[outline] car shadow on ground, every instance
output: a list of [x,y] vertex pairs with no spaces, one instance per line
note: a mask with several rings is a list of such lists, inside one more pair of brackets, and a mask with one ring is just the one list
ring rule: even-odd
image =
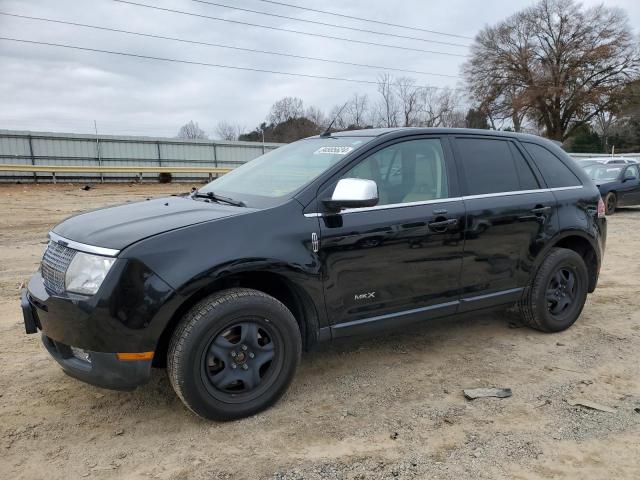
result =
[[[386,330],[373,334],[343,338],[319,344],[304,353],[292,387],[297,391],[283,402],[295,401],[295,395],[307,396],[322,390],[327,382],[336,382],[341,378],[355,372],[368,371],[372,377],[395,363],[406,360],[407,354],[412,352],[420,355],[419,361],[426,370],[432,362],[438,365],[447,354],[447,349],[462,345],[470,357],[483,358],[484,340],[496,338],[502,341],[516,343],[529,335],[546,335],[523,326],[516,314],[503,311],[492,311],[481,313],[473,313],[415,323],[398,330]],[[169,411],[185,413],[195,419],[196,417],[184,408],[174,392],[164,369],[153,369],[152,381],[129,394],[120,393],[115,395],[131,395],[131,400],[141,408],[156,408],[164,411],[159,415],[168,415]],[[386,360],[376,364],[381,358]]]
[[616,209],[613,215],[617,213],[640,213],[640,207],[630,206],[626,206],[622,207],[616,207]]

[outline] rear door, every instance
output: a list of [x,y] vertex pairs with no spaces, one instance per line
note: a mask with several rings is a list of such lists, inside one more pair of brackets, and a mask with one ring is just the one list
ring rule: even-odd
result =
[[462,294],[460,311],[512,302],[519,298],[527,281],[534,254],[548,236],[555,232],[554,215],[556,204],[554,194],[542,185],[542,179],[525,158],[518,144],[508,139],[476,136],[456,136],[455,141],[455,153],[467,216],[464,231],[465,241],[461,285]]
[[450,161],[450,153],[446,139],[432,136],[389,143],[347,168],[320,191],[319,199],[330,197],[335,185],[340,178],[363,178],[377,181],[380,202],[375,207],[344,210],[337,214],[323,214],[320,220],[321,230],[320,255],[322,263],[327,313],[333,324],[333,336],[355,333],[378,326],[395,326],[400,323],[454,313],[457,309],[459,294],[459,278],[462,261],[464,206],[457,189],[455,168]]

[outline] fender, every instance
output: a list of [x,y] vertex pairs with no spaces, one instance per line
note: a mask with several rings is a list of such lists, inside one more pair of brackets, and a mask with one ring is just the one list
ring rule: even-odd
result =
[[[318,274],[310,278],[308,272],[302,271],[285,262],[274,259],[238,259],[238,260],[214,267],[207,275],[196,279],[186,284],[177,292],[182,300],[182,305],[191,305],[196,301],[209,294],[222,289],[237,286],[257,289],[280,299],[283,303],[287,304],[293,301],[296,305],[287,305],[296,315],[296,310],[303,315],[304,324],[300,327],[306,331],[301,332],[310,344],[319,340],[321,328],[328,326],[324,305],[324,299],[321,280]],[[286,288],[285,297],[291,293],[294,298],[288,299],[282,298],[282,287]]]
[[586,230],[576,228],[572,229],[568,229],[558,233],[549,239],[535,257],[533,261],[526,289],[528,288],[537,271],[551,249],[555,247],[565,239],[572,237],[578,237],[587,241],[591,247],[595,255],[596,261],[596,272],[599,272],[602,259],[602,254],[603,246],[600,245],[596,237]]
[[305,308],[305,320],[313,319],[311,329],[305,333],[315,339],[320,336],[319,331],[327,325],[321,274],[321,264],[312,246],[312,233],[319,232],[317,219],[303,216],[301,204],[293,199],[281,205],[252,213],[250,223],[244,215],[233,216],[169,231],[143,240],[125,249],[120,256],[140,260],[177,292],[176,299],[163,309],[162,328],[174,321],[174,317],[183,313],[184,305],[191,305],[195,300],[217,289],[235,285],[252,286],[269,293],[269,282],[262,282],[266,288],[260,288],[256,276],[265,278],[270,275],[286,284]]

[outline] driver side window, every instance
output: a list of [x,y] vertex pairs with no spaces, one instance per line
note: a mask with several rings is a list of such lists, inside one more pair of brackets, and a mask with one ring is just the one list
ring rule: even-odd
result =
[[446,168],[442,146],[440,139],[420,139],[398,143],[384,148],[363,160],[342,176],[342,178],[357,178],[374,180],[378,187],[379,200],[378,205],[386,205],[416,202],[439,199],[448,197],[448,186]]
[[639,176],[638,171],[638,167],[636,166],[629,166],[625,172],[624,178],[634,178],[634,176],[637,180]]

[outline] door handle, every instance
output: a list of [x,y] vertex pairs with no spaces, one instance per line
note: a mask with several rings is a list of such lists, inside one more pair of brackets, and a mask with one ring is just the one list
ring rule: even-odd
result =
[[446,219],[427,223],[430,229],[436,232],[443,232],[447,230],[451,226],[457,225],[458,221],[457,219]]
[[535,214],[536,215],[542,215],[549,212],[551,209],[551,207],[549,206],[541,206],[531,209],[531,213]]

